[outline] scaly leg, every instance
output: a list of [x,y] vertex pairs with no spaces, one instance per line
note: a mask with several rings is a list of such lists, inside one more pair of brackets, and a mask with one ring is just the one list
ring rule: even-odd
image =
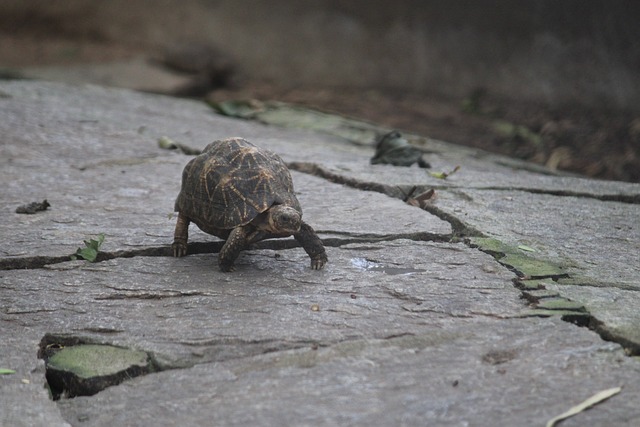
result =
[[311,226],[303,222],[298,233],[294,234],[294,238],[299,242],[311,259],[311,268],[315,270],[321,270],[328,261],[328,258],[326,254],[325,249],[320,239]]
[[245,247],[247,243],[247,231],[245,227],[237,227],[231,231],[219,254],[219,266],[222,272],[231,272],[235,270],[234,263],[240,253]]
[[173,253],[173,257],[182,257],[186,255],[187,251],[188,232],[188,228],[190,221],[186,216],[179,212],[178,218],[176,224],[174,235],[174,241],[172,245]]

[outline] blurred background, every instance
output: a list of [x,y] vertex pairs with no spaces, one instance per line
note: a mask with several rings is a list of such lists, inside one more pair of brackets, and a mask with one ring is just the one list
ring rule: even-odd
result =
[[446,141],[473,146],[592,177],[640,182],[640,2],[584,0],[393,0],[270,0],[0,0],[0,78],[35,78],[76,83],[92,83],[215,101],[234,99],[282,100],[364,119]]

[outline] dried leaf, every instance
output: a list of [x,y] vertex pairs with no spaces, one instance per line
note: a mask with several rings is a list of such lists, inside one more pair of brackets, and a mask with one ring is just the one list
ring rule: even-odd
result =
[[183,152],[183,154],[190,155],[197,155],[201,154],[202,150],[197,149],[193,148],[181,143],[174,141],[170,138],[166,136],[163,136],[158,139],[158,146],[163,149],[172,150],[179,150]]
[[34,202],[27,204],[19,206],[15,211],[16,213],[25,214],[34,214],[39,211],[44,211],[51,206],[46,199],[41,202]]
[[430,175],[435,178],[439,179],[443,179],[443,180],[460,170],[461,166],[457,165],[452,171],[448,172],[429,172]]
[[430,189],[414,197],[410,197],[415,191],[416,187],[414,187],[411,192],[409,197],[406,199],[406,203],[412,206],[418,207],[422,209],[426,208],[430,202],[432,202],[435,197],[435,189]]
[[264,110],[264,106],[260,101],[251,99],[252,100],[231,100],[219,102],[210,102],[209,105],[218,113],[222,115],[246,119],[251,119],[255,117],[257,113]]
[[173,140],[166,136],[163,136],[158,139],[158,146],[163,149],[176,149],[178,148],[176,144]]
[[617,394],[621,391],[621,387],[617,387],[609,389],[600,392],[592,396],[586,400],[579,404],[573,407],[566,412],[552,419],[547,422],[546,427],[554,427],[558,422],[578,414],[593,406],[602,402]]

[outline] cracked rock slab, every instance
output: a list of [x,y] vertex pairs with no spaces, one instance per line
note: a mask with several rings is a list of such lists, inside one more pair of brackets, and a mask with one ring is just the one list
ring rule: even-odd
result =
[[[0,193],[3,210],[0,220],[0,229],[4,244],[0,251],[2,258],[62,257],[73,254],[83,241],[102,233],[106,238],[101,250],[106,252],[125,251],[167,245],[172,242],[175,218],[171,218],[175,198],[179,191],[182,170],[191,157],[158,148],[157,139],[162,135],[171,135],[193,146],[203,146],[215,139],[240,134],[260,145],[299,160],[312,156],[319,159],[321,149],[336,156],[348,156],[356,147],[308,134],[288,134],[259,125],[217,116],[203,104],[95,87],[80,89],[64,85],[27,82],[2,84],[7,96],[0,100],[3,116],[0,127],[5,142],[0,147],[0,178],[5,184]],[[400,202],[378,194],[374,196],[302,174],[294,173],[295,186],[300,196],[306,220],[326,235],[368,235],[385,236],[396,234],[407,236],[423,233],[441,238],[451,232],[450,225],[429,214],[411,209]],[[15,214],[16,207],[32,201],[46,199],[52,204],[49,210],[32,215]]]
[[531,256],[563,264],[571,276],[585,276],[604,283],[617,283],[621,285],[636,286],[638,270],[637,255],[640,251],[640,209],[634,204],[601,201],[584,198],[531,193],[522,191],[464,190],[464,195],[442,191],[436,205],[441,209],[459,216],[463,221],[513,247],[524,246],[523,252]]
[[[420,191],[430,188],[454,192],[467,189],[484,190],[524,191],[534,194],[545,194],[563,196],[569,196],[608,201],[617,201],[640,204],[640,189],[638,184],[612,181],[604,181],[568,176],[553,176],[533,172],[523,167],[496,165],[484,157],[471,156],[458,158],[454,149],[448,153],[434,153],[427,156],[433,167],[427,170],[416,167],[397,167],[389,165],[370,165],[367,159],[355,161],[333,161],[329,159],[315,163],[299,164],[297,167],[339,182],[349,182],[366,187],[367,184],[376,190],[393,194],[398,188],[406,191],[416,185]],[[458,172],[445,179],[436,178],[429,173],[450,172],[457,166],[461,166]]]
[[[409,426],[494,425],[538,426],[605,387],[623,385],[623,392],[614,399],[564,422],[570,426],[589,425],[598,426],[615,425],[632,426],[640,421],[640,412],[632,396],[639,396],[640,386],[628,378],[639,374],[637,365],[626,359],[610,344],[593,340],[593,334],[557,320],[515,320],[503,321],[484,319],[477,322],[460,322],[445,329],[429,328],[420,333],[385,339],[350,340],[318,348],[307,347],[159,373],[155,378],[147,376],[129,382],[118,390],[111,388],[91,399],[82,397],[60,403],[61,413],[75,426],[103,426],[112,423],[169,426],[177,422],[186,425],[214,424],[219,425],[405,425]],[[549,334],[551,328],[559,334]]]
[[[601,387],[624,384],[626,394],[587,416],[591,425],[606,425],[607,420],[630,426],[640,417],[635,403],[640,391],[629,376],[639,375],[637,363],[625,356],[618,345],[603,342],[596,334],[555,319],[522,319],[512,318],[527,306],[511,283],[512,274],[495,263],[492,257],[465,245],[401,240],[389,242],[347,245],[329,249],[330,264],[321,272],[306,269],[306,254],[301,250],[249,250],[239,258],[237,275],[218,272],[212,255],[195,255],[179,259],[137,257],[94,264],[71,262],[44,269],[5,271],[0,279],[2,336],[17,337],[26,327],[30,332],[22,337],[24,345],[9,348],[20,377],[36,364],[35,349],[44,332],[80,337],[89,342],[136,347],[151,353],[161,369],[179,368],[136,378],[91,396],[59,401],[60,415],[72,425],[99,426],[137,422],[141,425],[199,425],[213,420],[224,425],[350,424],[421,425],[426,418],[434,425],[498,421],[511,425],[537,425],[577,402],[577,394],[567,394],[566,389],[579,389],[583,399]],[[48,405],[45,395],[36,404]]]
[[[237,275],[218,272],[213,255],[188,256],[182,259],[135,257],[92,264],[79,261],[53,265],[45,269],[4,271],[0,280],[0,336],[5,344],[20,339],[20,346],[7,345],[9,355],[2,359],[17,371],[17,375],[2,384],[2,389],[30,399],[36,407],[50,405],[46,393],[32,394],[44,384],[44,369],[39,375],[31,373],[38,364],[36,357],[38,343],[46,333],[82,338],[87,342],[139,348],[151,353],[162,369],[206,364],[212,366],[225,361],[255,357],[256,367],[247,366],[243,369],[256,370],[265,363],[260,356],[288,350],[322,347],[353,340],[367,340],[423,333],[425,329],[445,330],[460,321],[471,322],[509,317],[523,308],[523,303],[510,283],[510,273],[496,265],[491,257],[462,245],[399,240],[392,242],[348,245],[343,248],[329,248],[331,263],[321,273],[306,268],[306,254],[300,249],[280,251],[266,250],[247,251],[239,258]],[[78,416],[65,415],[72,424],[94,420],[106,413],[94,408]],[[26,374],[32,379],[30,387],[14,388]],[[136,379],[114,387],[126,394]],[[4,412],[7,420],[16,420],[16,411]],[[32,417],[23,425],[40,425]],[[163,422],[176,423],[180,419],[168,417]],[[164,376],[152,376],[157,381],[163,381]]]
[[[0,339],[3,344],[2,366],[17,373],[0,377],[0,425],[201,425],[215,422],[228,425],[425,425],[540,425],[600,390],[622,385],[623,391],[605,403],[563,423],[567,425],[638,425],[638,361],[593,331],[564,322],[557,318],[520,318],[555,292],[565,305],[568,290],[576,290],[574,301],[606,320],[603,325],[633,325],[635,312],[615,312],[636,306],[630,296],[615,308],[603,290],[634,291],[635,287],[608,272],[606,284],[589,260],[630,259],[617,245],[635,235],[632,187],[624,187],[625,204],[582,189],[568,198],[572,180],[542,188],[535,174],[514,173],[513,179],[536,188],[518,192],[508,187],[509,167],[448,147],[429,160],[441,169],[467,158],[460,171],[437,187],[436,208],[426,211],[402,203],[403,186],[432,186],[432,181],[409,177],[416,169],[389,169],[366,178],[348,174],[370,169],[371,147],[355,145],[336,135],[272,127],[218,116],[203,104],[126,91],[33,82],[1,82],[0,159],[0,201],[1,260],[7,269],[0,272]],[[219,273],[207,237],[192,228],[195,253],[180,259],[167,256],[175,219],[169,218],[188,156],[157,147],[162,135],[195,149],[221,137],[242,136],[281,155],[289,163],[330,167],[342,181],[296,172],[292,173],[306,218],[328,243],[329,262],[322,272],[308,269],[308,255],[285,240],[259,245],[240,254],[235,274]],[[46,394],[44,364],[37,354],[46,336],[96,345],[105,344],[145,351],[161,371],[132,379],[93,395],[52,402]],[[558,258],[571,274],[526,299],[513,284],[515,273],[471,244],[449,241],[466,223],[477,233],[514,247],[533,248],[541,259]],[[101,262],[65,261],[83,241],[104,231],[106,235]],[[47,199],[52,207],[32,215],[15,214],[16,206]],[[580,294],[595,283],[601,285],[600,307]],[[31,259],[17,270],[6,260]],[[628,228],[612,232],[610,218]],[[571,235],[570,227],[594,232]],[[592,213],[588,201],[602,203]],[[596,240],[614,237],[601,247]],[[562,244],[574,244],[569,254]],[[487,185],[472,186],[475,178]]]
[[321,271],[309,270],[304,250],[252,250],[241,254],[234,275],[218,272],[214,255],[196,255],[183,258],[139,257],[112,260],[94,264],[75,262],[54,265],[47,269],[9,271],[0,279],[2,319],[8,326],[15,322],[51,334],[69,334],[91,338],[91,342],[138,348],[153,352],[158,363],[166,367],[190,365],[273,348],[336,342],[352,337],[371,338],[419,332],[427,323],[439,327],[459,318],[506,318],[515,316],[527,307],[510,281],[511,273],[495,264],[490,256],[462,245],[397,240],[391,242],[347,245],[341,248],[328,248],[329,264]]
[[292,174],[297,195],[302,206],[305,220],[323,235],[356,236],[406,236],[423,234],[432,238],[446,238],[452,231],[450,224],[425,211],[409,206],[401,201],[379,193],[358,191],[341,185],[327,182],[323,179],[294,171]]
[[640,337],[637,332],[640,325],[640,301],[635,296],[640,290],[637,278],[640,273],[638,258],[640,251],[640,210],[636,204],[596,200],[588,198],[531,193],[518,191],[464,190],[464,197],[454,193],[442,192],[437,205],[441,209],[459,216],[463,221],[514,248],[520,247],[531,248],[535,252],[520,250],[522,254],[560,267],[559,272],[565,273],[570,277],[559,279],[551,289],[583,306],[597,321],[597,328],[607,338],[623,343],[634,354],[640,353]]
[[[639,290],[637,277],[640,273],[638,258],[640,251],[640,208],[640,185],[569,177],[551,177],[520,170],[507,172],[484,165],[485,171],[473,163],[463,164],[461,170],[446,180],[435,179],[419,168],[404,168],[348,162],[330,163],[321,166],[298,165],[299,169],[309,171],[336,182],[343,182],[361,189],[370,189],[401,198],[415,185],[420,189],[436,188],[436,197],[426,209],[458,224],[457,229],[468,235],[484,235],[510,248],[509,253],[499,260],[522,273],[536,276],[569,277],[559,280],[558,284],[574,284],[578,286],[557,286],[557,292],[583,306],[598,320],[597,328],[606,337],[625,344],[633,354],[640,354],[640,339],[636,331],[640,330],[640,302],[627,295]],[[441,166],[436,159],[434,168]]]
[[[138,165],[103,169],[97,174],[88,171],[76,172],[76,177],[63,183],[64,194],[55,189],[45,190],[53,206],[46,211],[33,215],[21,215],[9,211],[0,217],[0,230],[6,238],[0,253],[10,264],[11,258],[24,258],[40,256],[59,257],[69,256],[89,238],[103,233],[106,239],[100,249],[105,252],[140,250],[146,247],[168,246],[172,241],[176,218],[172,214],[174,201],[179,191],[181,171],[188,160],[187,156],[173,156],[165,161],[152,161]],[[450,225],[429,213],[412,208],[398,200],[379,194],[369,194],[335,184],[323,182],[320,178],[293,172],[294,185],[303,209],[304,218],[324,237],[334,236],[346,241],[351,237],[375,237],[408,236],[443,239],[452,232]],[[10,188],[0,198],[9,209],[11,202],[19,197],[34,198],[34,190],[20,191],[17,184]],[[191,226],[190,241],[209,241],[218,239],[200,232],[195,226]],[[23,178],[22,185],[28,185]]]

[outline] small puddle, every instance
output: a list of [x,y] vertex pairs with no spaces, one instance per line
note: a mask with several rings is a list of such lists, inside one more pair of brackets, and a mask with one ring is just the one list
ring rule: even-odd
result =
[[369,271],[380,272],[385,273],[391,275],[407,275],[426,271],[425,269],[421,269],[405,267],[390,266],[386,266],[382,264],[369,260],[365,258],[351,258],[351,265],[363,271]]

